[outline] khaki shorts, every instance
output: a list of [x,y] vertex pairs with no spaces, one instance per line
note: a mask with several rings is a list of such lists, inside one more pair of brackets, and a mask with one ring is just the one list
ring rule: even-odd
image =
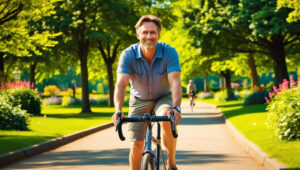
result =
[[[131,95],[130,97],[129,104],[129,117],[132,116],[141,116],[145,114],[143,113],[150,113],[151,109],[155,111],[156,115],[162,115],[163,113],[162,111],[166,108],[171,108],[172,106],[172,100],[171,93],[167,93],[169,94],[163,96],[157,100],[142,100],[135,97]],[[131,142],[136,141],[142,141],[145,139],[146,133],[146,123],[142,122],[129,122],[128,125],[129,137]]]

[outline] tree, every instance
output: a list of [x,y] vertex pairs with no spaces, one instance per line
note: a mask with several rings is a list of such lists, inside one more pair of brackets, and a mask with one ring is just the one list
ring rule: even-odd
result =
[[56,15],[49,19],[48,24],[57,32],[64,32],[59,42],[62,51],[67,51],[77,57],[80,63],[81,74],[82,94],[82,113],[87,113],[91,112],[90,104],[89,100],[88,81],[88,69],[87,64],[91,41],[91,36],[94,30],[100,29],[97,26],[97,19],[100,18],[100,7],[104,5],[99,1],[94,0],[90,1],[77,0],[75,1],[60,1],[56,3]]
[[204,55],[213,55],[221,52],[227,50],[237,53],[258,53],[269,56],[271,62],[273,62],[276,82],[277,86],[284,79],[288,79],[286,60],[285,57],[286,53],[285,48],[295,46],[299,43],[299,23],[287,23],[285,19],[290,11],[291,10],[285,9],[276,10],[276,1],[255,1],[255,2],[243,0],[237,1],[212,1],[204,0],[198,1],[199,5],[190,12],[186,12],[185,16],[186,26],[190,28],[190,33],[196,37],[194,44],[199,48],[201,48]]
[[289,15],[287,19],[285,19],[289,22],[295,22],[300,20],[300,5],[299,1],[295,0],[277,0],[277,9],[285,7],[293,9],[293,11],[289,13]]
[[[7,80],[9,70],[11,65],[16,62],[18,58],[23,57],[30,57],[34,55],[38,56],[42,55],[44,51],[56,45],[57,42],[52,39],[59,35],[57,34],[53,34],[45,29],[41,30],[37,30],[33,29],[35,27],[30,23],[34,23],[45,17],[49,16],[53,14],[53,3],[57,0],[39,0],[33,1],[29,0],[21,1],[17,0],[17,1],[11,0],[13,1],[2,1],[0,4],[0,23],[0,71],[2,82]],[[9,61],[8,66],[9,67],[5,67],[5,62]],[[7,69],[5,72],[5,68]]]
[[[98,49],[104,62],[106,68],[105,73],[101,75],[108,77],[109,93],[109,106],[113,108],[114,80],[114,65],[117,58],[120,53],[120,49],[126,48],[129,44],[136,43],[137,41],[134,25],[135,25],[141,15],[152,13],[152,14],[160,16],[161,13],[165,13],[162,16],[163,23],[169,28],[172,24],[168,24],[174,18],[170,11],[169,5],[162,1],[139,1],[137,2],[121,0],[116,0],[112,1],[104,1],[102,6],[100,10],[100,20],[98,20],[98,30],[93,32],[91,36],[93,41],[95,42],[96,49]],[[98,65],[97,67],[102,66],[99,61],[97,61]],[[102,70],[99,67],[98,70]],[[162,7],[162,3],[164,6]]]
[[258,44],[262,49],[263,49],[261,53],[267,54],[273,62],[276,82],[276,85],[278,85],[285,79],[289,79],[288,74],[286,60],[286,56],[289,51],[285,50],[288,48],[292,48],[294,46],[299,46],[300,36],[300,22],[296,22],[290,23],[286,22],[286,18],[291,11],[292,10],[284,8],[277,10],[276,7],[276,0],[266,2],[264,1],[256,1],[256,3],[252,3],[241,0],[240,16],[240,22],[244,22],[249,26],[251,33],[251,38],[255,40],[251,42]]

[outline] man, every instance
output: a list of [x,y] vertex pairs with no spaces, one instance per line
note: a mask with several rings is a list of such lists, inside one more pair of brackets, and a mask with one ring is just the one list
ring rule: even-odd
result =
[[[170,110],[174,109],[175,124],[177,125],[181,119],[180,108],[182,92],[181,90],[180,73],[181,69],[180,68],[178,54],[174,48],[164,43],[158,41],[160,37],[161,23],[158,17],[151,15],[145,15],[147,16],[142,16],[135,26],[136,28],[137,37],[140,42],[129,47],[123,51],[120,57],[117,73],[117,79],[116,88],[114,96],[115,108],[115,113],[112,118],[115,124],[117,120],[116,112],[122,112],[122,107],[124,99],[125,90],[130,80],[131,87],[129,105],[129,116],[143,115],[144,113],[148,113],[153,109],[157,115],[164,116],[170,116]],[[128,128],[130,139],[130,152],[129,159],[131,170],[139,170],[140,168],[146,130],[145,123],[138,123],[129,123]],[[169,122],[161,123],[163,135],[163,143],[166,148],[168,159],[167,165],[170,170],[176,170],[176,160],[175,162],[176,144],[177,140],[173,138]],[[172,94],[169,92],[171,87]]]

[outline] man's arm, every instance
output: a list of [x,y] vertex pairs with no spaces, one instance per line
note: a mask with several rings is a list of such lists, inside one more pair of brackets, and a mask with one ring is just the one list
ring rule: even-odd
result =
[[[172,96],[173,106],[179,106],[181,105],[182,93],[181,83],[180,76],[181,72],[179,71],[175,71],[168,74],[168,80],[171,87]],[[179,112],[175,111],[175,124],[177,125],[181,119],[181,116]]]
[[124,100],[125,91],[127,86],[129,82],[129,78],[130,78],[129,74],[121,73],[117,73],[117,79],[115,91],[114,95],[115,113],[112,118],[115,124],[116,124],[117,119],[116,114],[118,112],[122,112],[122,107]]

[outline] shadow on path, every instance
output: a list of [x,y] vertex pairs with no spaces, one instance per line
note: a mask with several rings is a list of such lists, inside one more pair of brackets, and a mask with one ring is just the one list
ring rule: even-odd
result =
[[[30,169],[42,167],[45,168],[49,167],[68,166],[75,166],[98,165],[129,165],[128,160],[129,149],[116,149],[112,150],[105,150],[96,152],[90,151],[74,151],[56,152],[52,152],[41,156],[37,159],[30,159],[23,163],[22,169]],[[226,162],[231,162],[235,160],[231,159],[225,159],[233,156],[222,154],[215,154],[201,153],[194,151],[177,151],[176,159],[178,164],[202,164]]]
[[[179,164],[188,164],[186,165],[195,164],[200,164],[217,163],[234,162],[236,161],[232,159],[232,156],[224,154],[215,154],[201,153],[194,151],[177,151],[176,154],[176,162]],[[225,158],[229,158],[230,156],[230,160]]]
[[186,117],[182,118],[181,123],[180,121],[180,125],[201,125],[218,124],[223,124],[225,123],[224,119],[220,116],[216,117]]
[[128,164],[128,159],[129,149],[113,149],[115,150],[93,151],[85,151],[87,150],[79,151],[69,151],[55,152],[47,153],[46,155],[42,155],[38,157],[38,159],[33,158],[28,160],[22,164],[22,168],[31,169],[40,167],[47,168],[45,167],[67,166],[74,166],[97,165],[124,165]]
[[212,116],[219,115],[222,113],[196,113],[188,112],[186,113],[182,113],[183,116]]

